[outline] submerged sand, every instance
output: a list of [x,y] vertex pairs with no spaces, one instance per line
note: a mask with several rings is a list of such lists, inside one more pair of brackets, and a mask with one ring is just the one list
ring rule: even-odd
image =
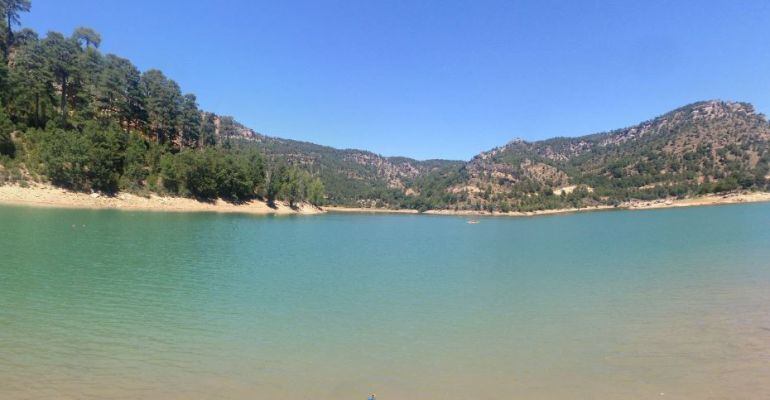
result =
[[32,183],[27,187],[12,185],[0,186],[0,204],[61,208],[96,209],[110,209],[144,211],[244,213],[248,214],[267,215],[317,214],[325,211],[309,204],[302,204],[294,208],[285,203],[279,202],[272,207],[262,200],[253,200],[248,202],[235,204],[220,199],[210,202],[204,202],[188,198],[152,195],[145,197],[128,193],[120,193],[113,196],[109,196],[97,193],[90,194],[75,192],[45,184]]

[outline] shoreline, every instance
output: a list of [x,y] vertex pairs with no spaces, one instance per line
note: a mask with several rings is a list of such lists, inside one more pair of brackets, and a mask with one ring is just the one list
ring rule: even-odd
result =
[[644,201],[640,200],[626,202],[616,206],[603,205],[579,208],[573,208],[504,213],[468,210],[429,210],[421,213],[413,209],[362,208],[331,206],[320,208],[305,203],[294,209],[282,202],[277,203],[274,208],[269,206],[264,201],[254,200],[241,204],[230,203],[220,199],[210,202],[203,202],[188,198],[152,195],[145,197],[129,193],[119,193],[113,196],[75,192],[45,184],[33,183],[27,188],[16,185],[0,185],[0,204],[49,208],[92,209],[96,210],[107,209],[131,211],[238,213],[256,215],[315,215],[329,212],[335,213],[384,214],[413,214],[479,217],[485,216],[506,217],[523,217],[609,210],[639,210],[763,202],[770,202],[770,192],[736,192],[721,194],[712,194],[682,199],[670,198]]
[[0,185],[0,204],[5,205],[25,206],[46,208],[140,211],[161,212],[197,212],[236,213],[256,215],[310,215],[324,213],[323,209],[307,204],[301,204],[293,209],[283,202],[277,202],[274,207],[270,207],[266,202],[259,200],[253,200],[240,204],[229,203],[220,199],[210,202],[204,202],[188,198],[152,195],[145,197],[129,193],[119,193],[113,196],[109,196],[97,193],[90,194],[75,192],[45,184],[30,183],[29,187],[23,187],[16,185]]
[[364,208],[328,206],[323,208],[328,212],[374,214],[418,214],[433,215],[491,217],[523,217],[566,214],[584,212],[611,210],[643,210],[686,207],[709,206],[766,202],[770,202],[770,192],[732,192],[721,194],[712,194],[681,199],[671,198],[651,200],[636,200],[622,203],[618,206],[602,205],[579,208],[573,208],[542,210],[527,212],[494,212],[467,210],[429,210],[421,213],[417,210],[409,209]]

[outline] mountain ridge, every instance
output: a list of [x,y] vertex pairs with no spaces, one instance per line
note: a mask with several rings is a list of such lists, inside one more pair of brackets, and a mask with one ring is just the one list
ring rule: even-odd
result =
[[[514,139],[503,145],[480,153],[468,160],[418,160],[407,157],[386,157],[367,150],[334,148],[309,142],[267,136],[242,126],[250,139],[269,157],[281,157],[321,175],[332,203],[368,207],[376,206],[397,208],[410,207],[421,209],[456,207],[460,209],[515,210],[571,205],[586,206],[611,203],[635,197],[648,198],[685,195],[746,187],[765,187],[769,159],[770,123],[747,102],[707,100],[688,104],[637,124],[618,129],[571,137],[564,136],[534,141]],[[567,199],[538,203],[533,197],[542,200],[571,186],[577,187],[579,200]],[[725,185],[715,188],[721,180]]]
[[748,102],[718,99],[711,99],[697,101],[681,106],[652,118],[620,128],[575,135],[559,135],[547,138],[534,140],[528,140],[518,136],[514,136],[507,143],[481,152],[473,156],[469,160],[446,158],[420,158],[398,155],[384,155],[373,150],[353,147],[336,147],[305,140],[293,139],[277,135],[267,135],[236,121],[232,117],[215,115],[217,119],[231,118],[236,128],[232,133],[216,132],[219,137],[240,137],[258,141],[271,141],[289,142],[312,145],[340,151],[349,151],[375,154],[382,158],[393,159],[405,159],[416,162],[443,161],[469,161],[483,154],[515,144],[522,143],[537,143],[558,140],[583,139],[596,136],[607,135],[626,130],[632,130],[641,126],[648,125],[659,119],[690,109],[696,109],[700,106],[711,107],[719,104],[730,105],[737,108],[749,108],[744,111],[766,119],[765,114],[756,112],[753,105]]
[[[386,157],[367,150],[343,149],[264,135],[237,122],[234,118],[200,110],[195,94],[182,92],[179,84],[159,70],[140,71],[130,60],[99,51],[101,36],[91,28],[79,27],[68,36],[52,31],[41,37],[28,27],[15,32],[8,25],[6,35],[0,39],[3,50],[0,61],[0,182],[24,183],[28,179],[83,192],[155,194],[191,197],[205,201],[224,199],[235,203],[259,199],[269,202],[284,201],[291,205],[303,202],[361,207],[487,211],[528,211],[616,205],[634,199],[645,200],[728,192],[738,189],[770,190],[770,123],[748,103],[714,100],[691,103],[633,126],[586,135],[533,141],[515,140],[482,152],[468,160],[418,160],[406,157]],[[14,12],[28,12],[26,5]]]

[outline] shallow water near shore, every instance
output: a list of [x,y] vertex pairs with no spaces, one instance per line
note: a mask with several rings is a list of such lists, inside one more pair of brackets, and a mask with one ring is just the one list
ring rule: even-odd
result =
[[412,215],[327,215],[290,217],[71,210],[0,207],[0,399],[365,399],[368,392],[377,392],[377,399],[592,399],[596,398],[739,399],[770,398],[770,209],[770,203],[711,207],[591,213],[529,218],[481,218],[473,226],[461,217]]

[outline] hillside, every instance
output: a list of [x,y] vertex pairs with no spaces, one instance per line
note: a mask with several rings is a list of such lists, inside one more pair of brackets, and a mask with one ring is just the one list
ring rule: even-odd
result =
[[[404,205],[415,191],[419,178],[446,169],[458,169],[464,165],[463,161],[441,160],[426,160],[422,161],[404,157],[385,157],[369,151],[354,149],[338,149],[313,143],[267,136],[242,125],[228,117],[223,117],[224,125],[217,120],[217,137],[220,142],[236,141],[243,145],[255,146],[272,162],[286,162],[304,169],[321,178],[326,189],[328,204],[367,206]],[[219,129],[221,124],[228,128]]]
[[464,209],[507,209],[524,210],[617,203],[631,199],[649,199],[727,191],[742,188],[767,188],[770,157],[770,126],[764,116],[756,113],[751,104],[719,101],[706,101],[685,106],[648,121],[623,129],[572,138],[556,138],[534,142],[517,140],[478,155],[459,169],[456,174],[461,177],[445,189],[452,196],[437,200],[439,207],[454,207]]
[[634,199],[647,200],[671,197],[681,197],[740,189],[764,189],[768,184],[770,125],[763,115],[757,113],[750,104],[714,100],[691,104],[631,127],[583,136],[556,138],[533,142],[517,140],[478,155],[468,162],[437,160],[421,161],[398,157],[384,157],[362,150],[341,150],[315,144],[265,136],[240,125],[225,137],[238,138],[253,143],[268,157],[286,160],[320,176],[327,190],[327,203],[368,207],[378,206],[396,208],[521,211],[616,204]]
[[[337,149],[316,144],[262,135],[230,118],[199,109],[195,94],[184,93],[178,84],[158,70],[141,71],[127,59],[100,52],[101,35],[89,28],[79,27],[69,36],[50,31],[44,38],[28,28],[13,32],[10,25],[0,42],[0,181],[23,185],[33,181],[83,192],[154,194],[192,198],[210,202],[220,198],[237,204],[257,199],[273,203],[284,200],[291,206],[304,202],[320,205],[446,210],[527,211],[616,205],[633,199],[646,200],[727,192],[738,189],[769,190],[770,124],[750,104],[719,101],[697,102],[632,127],[590,135],[531,142],[517,140],[480,154],[469,161],[429,160],[421,161],[403,157],[385,157],[365,150]],[[13,21],[30,7],[19,7]]]

